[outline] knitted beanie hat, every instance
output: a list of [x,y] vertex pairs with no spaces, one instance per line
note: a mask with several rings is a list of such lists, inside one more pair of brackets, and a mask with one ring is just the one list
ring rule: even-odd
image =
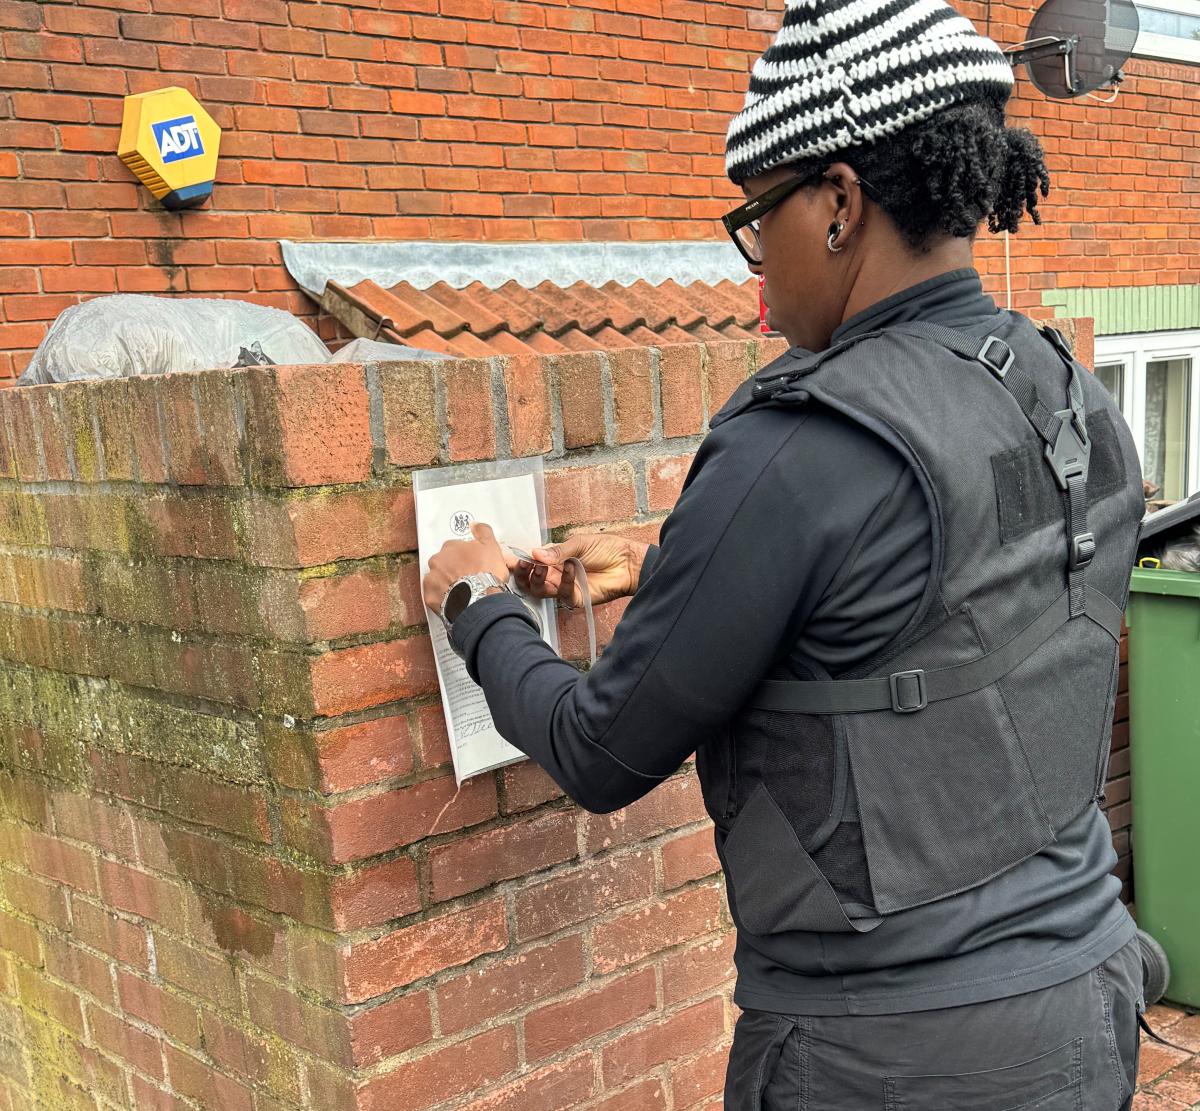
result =
[[873,141],[925,119],[953,103],[990,97],[1004,105],[1013,86],[1012,67],[1003,52],[944,0],[786,0],[782,25],[772,44],[754,64],[743,108],[731,118],[726,141],[726,172],[735,184],[784,163],[821,156]]

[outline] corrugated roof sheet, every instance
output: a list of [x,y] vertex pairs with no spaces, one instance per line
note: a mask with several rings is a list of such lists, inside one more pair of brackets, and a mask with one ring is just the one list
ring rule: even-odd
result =
[[726,279],[712,285],[696,282],[685,286],[669,280],[655,287],[642,280],[625,287],[614,280],[597,287],[579,281],[563,288],[548,281],[529,289],[512,280],[493,290],[477,281],[459,290],[442,281],[422,291],[405,281],[388,289],[369,279],[348,287],[328,281],[321,305],[356,335],[459,356],[563,352],[729,339],[744,340],[759,336],[757,287],[754,279],[738,284]]

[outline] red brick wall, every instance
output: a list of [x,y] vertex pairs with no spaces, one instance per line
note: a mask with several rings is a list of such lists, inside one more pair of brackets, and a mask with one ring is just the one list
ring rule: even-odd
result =
[[[281,267],[278,238],[653,239],[720,237],[719,216],[740,195],[724,177],[722,151],[727,118],[739,106],[750,66],[778,22],[779,0],[619,0],[592,5],[480,0],[407,0],[384,12],[370,4],[271,0],[134,0],[57,3],[7,0],[0,13],[0,381],[20,371],[54,315],[77,299],[118,291],[234,296],[279,305],[315,320],[316,310]],[[1048,102],[1021,76],[1011,115],[1034,128],[1049,153],[1056,188],[1044,206],[1046,226],[1011,239],[1014,306],[1040,316],[1040,291],[1055,286],[1200,282],[1200,209],[1197,205],[1198,67],[1138,59],[1116,104]],[[191,88],[225,130],[217,190],[205,211],[165,213],[115,156],[122,95],[172,84]],[[1004,45],[1023,39],[1030,5],[1009,0],[961,0],[960,8]],[[993,294],[1004,295],[1003,242],[983,233],[978,259]]]
[[[730,921],[692,761],[640,802],[607,816],[581,812],[529,761],[455,785],[418,584],[410,469],[438,462],[550,453],[560,412],[568,450],[547,462],[547,508],[554,533],[612,528],[654,540],[706,420],[739,381],[782,347],[780,340],[577,355],[416,364],[263,368],[0,391],[0,1109],[95,1108],[151,1109],[377,1111],[670,1107],[718,1111],[732,1012]],[[586,657],[586,629],[563,613],[563,654]],[[609,377],[614,429],[580,398],[599,397]],[[599,639],[606,644],[624,603],[598,610]],[[502,422],[493,424],[493,380],[503,383]]]

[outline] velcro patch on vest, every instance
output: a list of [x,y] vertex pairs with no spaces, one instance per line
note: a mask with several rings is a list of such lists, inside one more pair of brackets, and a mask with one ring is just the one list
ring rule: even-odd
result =
[[[1063,500],[1065,496],[1056,483],[1046,462],[1040,441],[1033,442],[992,456],[1001,543],[1008,543],[1052,522],[1062,522],[1064,517]],[[1121,490],[1126,484],[1125,464],[1110,416],[1107,412],[1101,411],[1087,415],[1086,423],[1092,443],[1087,484],[1088,503],[1095,503]]]

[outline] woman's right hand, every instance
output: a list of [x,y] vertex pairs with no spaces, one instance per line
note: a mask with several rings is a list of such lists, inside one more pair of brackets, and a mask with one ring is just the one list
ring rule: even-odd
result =
[[635,593],[647,544],[608,534],[576,534],[561,543],[533,549],[530,553],[536,561],[531,564],[506,552],[506,559],[521,589],[537,599],[555,597],[571,608],[582,606],[582,593],[577,584],[574,564],[564,563],[570,557],[579,558],[586,572],[589,592],[593,606]]

